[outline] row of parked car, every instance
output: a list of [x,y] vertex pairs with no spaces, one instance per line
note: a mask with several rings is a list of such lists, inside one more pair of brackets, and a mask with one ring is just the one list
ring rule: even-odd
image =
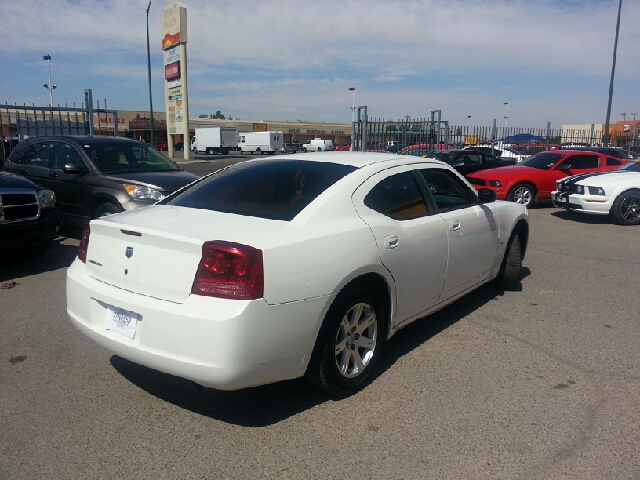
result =
[[47,251],[50,241],[58,235],[60,223],[81,225],[86,220],[150,205],[197,179],[196,175],[184,171],[156,150],[141,142],[120,137],[89,136],[85,137],[60,136],[30,138],[18,144],[0,166],[0,253],[17,252],[30,256],[42,255]]
[[469,148],[425,153],[422,158],[434,158],[449,164],[478,189],[483,188],[494,191],[497,199],[512,201],[530,207],[539,203],[552,202],[555,206],[576,212],[609,215],[615,223],[626,225],[638,225],[640,221],[640,163],[631,159],[621,149],[606,147],[572,147],[568,149],[558,149],[538,152],[520,163],[512,158],[496,157],[482,150]]

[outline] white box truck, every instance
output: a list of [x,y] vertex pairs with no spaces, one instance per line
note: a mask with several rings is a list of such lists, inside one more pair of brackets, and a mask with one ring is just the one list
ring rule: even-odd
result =
[[263,132],[240,132],[237,140],[237,144],[242,153],[247,152],[259,154],[267,153],[272,155],[277,151],[281,150],[283,143],[283,132],[279,131],[267,131]]
[[333,150],[333,144],[332,140],[324,140],[320,138],[314,138],[316,139],[310,140],[303,145],[303,151],[305,152],[310,151],[308,152],[315,151],[329,151]]
[[230,151],[238,149],[238,137],[237,128],[233,127],[203,127],[195,129],[195,135],[192,139],[191,144],[191,150],[196,153],[205,153],[210,155],[219,153],[227,155]]

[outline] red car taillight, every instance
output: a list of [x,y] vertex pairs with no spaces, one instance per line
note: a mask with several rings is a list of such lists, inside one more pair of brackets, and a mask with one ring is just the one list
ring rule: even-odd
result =
[[90,223],[87,219],[84,224],[78,251],[78,258],[84,263],[86,263],[86,257],[89,243],[90,231]]
[[233,299],[250,300],[262,298],[264,290],[264,282],[263,259],[262,251],[246,245],[221,241],[210,241],[204,243],[202,249],[202,255],[194,281],[191,293],[197,295]]

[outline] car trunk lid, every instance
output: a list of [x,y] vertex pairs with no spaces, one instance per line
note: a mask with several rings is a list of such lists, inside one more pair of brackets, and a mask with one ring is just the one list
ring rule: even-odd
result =
[[202,246],[205,241],[220,240],[245,244],[258,248],[259,237],[267,231],[282,226],[285,222],[275,221],[218,212],[170,206],[153,206],[142,209],[92,221],[86,265],[91,276],[100,281],[131,292],[178,303],[183,303],[190,294],[196,271],[202,255]]

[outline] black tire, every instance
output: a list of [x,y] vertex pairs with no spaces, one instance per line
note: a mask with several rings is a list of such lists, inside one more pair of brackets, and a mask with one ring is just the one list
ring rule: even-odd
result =
[[497,279],[497,284],[499,288],[506,290],[516,290],[520,285],[520,281],[522,277],[522,258],[519,237],[516,233],[513,233],[506,250]]
[[610,211],[610,216],[615,223],[621,225],[636,225],[640,224],[640,190],[636,189],[630,189],[620,194],[615,200]]
[[94,218],[98,218],[117,213],[120,213],[122,210],[116,205],[112,203],[106,202],[97,207],[94,213]]
[[322,150],[321,147],[318,147],[317,150],[319,152],[323,151]]
[[208,155],[212,155],[214,153],[212,148],[206,148],[205,153]]
[[524,205],[531,208],[535,202],[536,190],[531,184],[527,183],[519,183],[514,186],[510,191],[508,195],[507,200]]
[[[305,376],[312,385],[332,395],[345,395],[355,392],[368,384],[382,351],[386,334],[383,307],[376,294],[369,288],[362,286],[341,292],[337,297],[327,313],[317,339]],[[352,327],[346,332],[344,326]],[[336,353],[342,344],[340,351]]]

